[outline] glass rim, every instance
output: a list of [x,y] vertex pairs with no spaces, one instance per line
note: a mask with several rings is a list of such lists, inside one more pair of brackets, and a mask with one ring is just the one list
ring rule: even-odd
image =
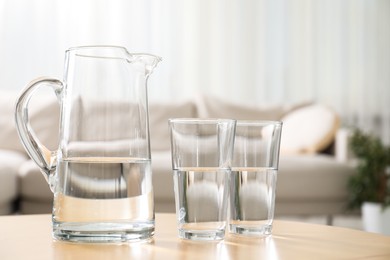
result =
[[206,124],[226,123],[235,123],[238,121],[234,119],[216,118],[169,118],[168,120],[169,124],[173,123],[184,124],[184,123],[197,124],[201,123]]
[[272,120],[237,120],[236,122],[236,126],[265,126],[269,125],[282,126],[283,124],[283,122],[282,121]]

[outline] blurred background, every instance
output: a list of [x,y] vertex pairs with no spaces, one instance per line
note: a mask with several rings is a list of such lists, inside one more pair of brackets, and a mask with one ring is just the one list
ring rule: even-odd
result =
[[187,98],[200,93],[211,95],[233,102],[257,106],[315,101],[330,105],[340,115],[344,126],[356,126],[380,135],[385,143],[390,143],[390,0],[384,0],[164,0],[9,0],[0,0],[0,92],[18,92],[31,80],[39,76],[49,76],[62,79],[65,49],[82,45],[122,45],[132,52],[148,52],[162,57],[163,61],[151,77],[149,83],[149,100],[169,101]]

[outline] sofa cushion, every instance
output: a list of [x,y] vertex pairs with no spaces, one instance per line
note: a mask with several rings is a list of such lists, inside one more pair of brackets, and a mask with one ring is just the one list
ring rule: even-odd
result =
[[28,160],[21,165],[19,170],[20,186],[20,195],[23,200],[35,201],[46,202],[52,202],[53,198],[53,194],[50,190],[49,186],[41,172],[36,164],[32,160]]
[[173,118],[192,118],[197,116],[196,111],[195,104],[191,101],[182,101],[184,102],[160,103],[157,102],[149,104],[149,117],[150,133],[151,149],[160,151],[163,150],[170,150],[170,137],[168,125],[168,119]]
[[281,146],[281,153],[313,153],[320,152],[331,144],[335,137],[339,124],[338,116],[329,107],[319,104],[313,104],[305,106],[293,110],[285,115],[281,120],[283,122],[283,126]]
[[19,166],[25,161],[27,161],[26,155],[18,152],[5,150],[0,150],[0,214],[6,214],[10,213],[10,206],[17,197],[18,193],[18,189],[17,180],[18,182],[17,174]]
[[25,152],[23,147],[19,140],[18,135],[16,131],[14,117],[14,107],[16,98],[16,94],[12,95],[7,92],[0,92],[0,130],[0,149],[7,149],[21,152]]
[[311,201],[319,203],[323,201],[347,201],[348,194],[347,185],[348,178],[355,173],[355,168],[350,165],[336,161],[335,158],[329,155],[317,155],[304,154],[300,155],[280,155],[279,170],[277,180],[277,190],[276,195],[277,201]]
[[217,98],[209,96],[199,96],[196,100],[197,107],[198,117],[203,118],[229,118],[239,120],[279,120],[286,111],[286,107],[282,106],[267,107],[258,106],[260,107],[251,106],[244,103],[240,104],[229,102],[222,99]]
[[153,185],[154,193],[156,201],[169,201],[174,203],[173,177],[172,164],[171,157],[171,153],[168,149],[167,151],[154,151],[152,154],[152,163]]
[[[30,123],[36,135],[41,142],[50,149],[57,149],[58,145],[58,138],[59,112],[60,108],[57,100],[53,97],[39,97],[33,96],[29,106],[29,115]],[[16,130],[14,117],[15,109],[15,104],[17,97],[16,93],[0,92],[0,141],[0,148],[17,151],[24,153],[26,152],[22,145]]]

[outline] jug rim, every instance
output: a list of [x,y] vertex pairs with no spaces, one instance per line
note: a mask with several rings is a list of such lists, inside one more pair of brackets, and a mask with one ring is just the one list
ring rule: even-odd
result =
[[[156,63],[160,62],[162,59],[161,57],[150,53],[144,52],[136,52],[132,53],[128,51],[126,47],[117,45],[80,45],[82,46],[77,46],[69,47],[66,51],[66,53],[74,52],[79,50],[94,49],[105,49],[103,48],[112,49],[116,49],[124,52],[125,55],[132,57],[142,56],[146,56],[153,57],[155,60],[156,58]],[[92,56],[96,56],[94,55],[89,55]],[[96,57],[99,57],[97,54]]]

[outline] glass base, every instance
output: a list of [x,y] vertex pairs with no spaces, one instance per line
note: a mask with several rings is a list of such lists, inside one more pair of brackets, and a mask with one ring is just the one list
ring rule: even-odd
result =
[[201,230],[203,231],[195,230],[197,231],[191,230],[187,230],[179,229],[179,237],[183,239],[193,240],[200,241],[216,241],[223,240],[225,236],[225,230]]
[[136,223],[138,224],[130,223],[132,224],[115,223],[53,223],[53,235],[55,239],[62,241],[92,243],[111,243],[134,242],[145,241],[152,238],[154,234],[154,223]]
[[229,227],[229,232],[233,234],[249,236],[257,236],[255,237],[267,236],[271,234],[272,230],[272,225],[270,224],[259,226],[258,227],[241,225],[237,224],[230,224]]

